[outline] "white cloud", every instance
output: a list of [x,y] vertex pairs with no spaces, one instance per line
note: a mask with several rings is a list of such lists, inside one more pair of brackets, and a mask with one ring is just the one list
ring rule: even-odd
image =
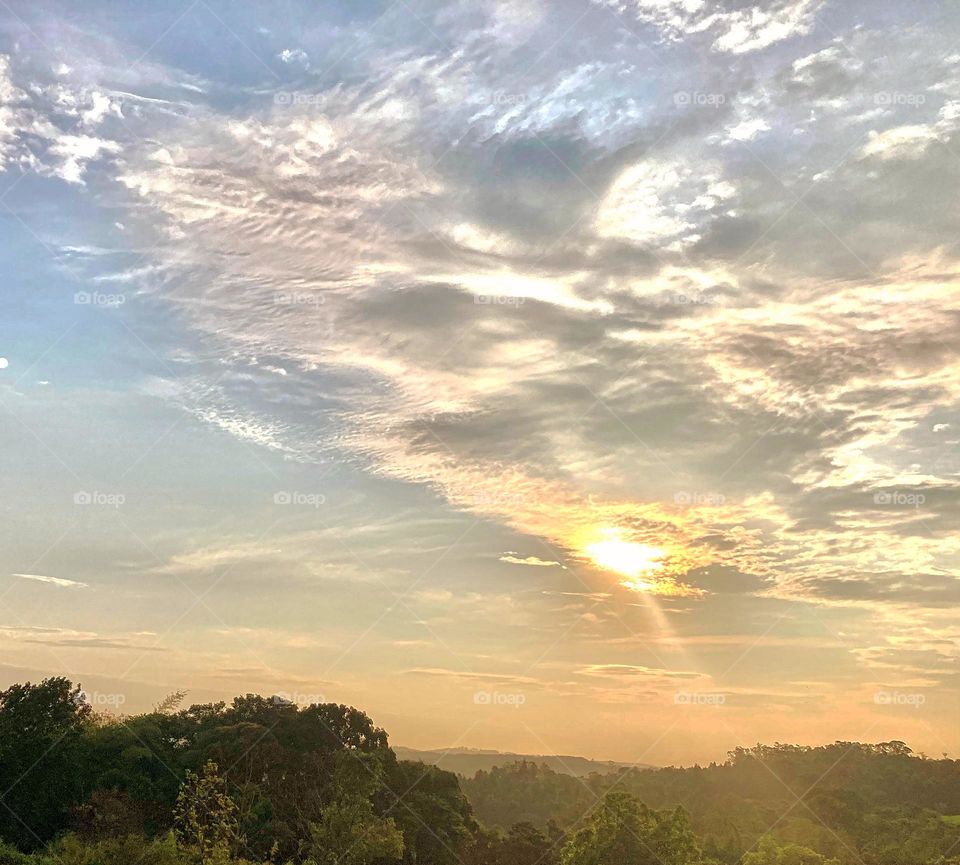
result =
[[[927,305],[926,318],[902,302],[892,284],[831,291],[830,303],[812,303],[817,291],[775,259],[794,243],[766,244],[742,264],[726,254],[751,227],[731,216],[731,198],[775,236],[786,227],[748,197],[757,175],[741,182],[733,152],[716,146],[725,139],[748,141],[770,128],[767,121],[719,111],[700,113],[702,148],[666,132],[642,160],[622,165],[595,212],[565,212],[575,186],[537,144],[523,153],[523,172],[510,173],[514,145],[549,127],[587,161],[608,142],[605,89],[636,72],[616,59],[568,67],[537,80],[515,105],[464,105],[477,85],[477,64],[461,56],[390,61],[367,85],[307,94],[310,104],[279,105],[240,116],[205,108],[180,121],[163,114],[163,148],[124,153],[122,181],[163,218],[158,256],[179,278],[163,281],[163,296],[200,332],[229,346],[247,387],[254,357],[268,406],[241,402],[224,387],[192,383],[170,394],[203,420],[241,438],[300,457],[318,452],[316,426],[304,432],[285,411],[304,376],[321,368],[325,379],[361,373],[364,387],[351,387],[349,408],[335,416],[337,443],[384,475],[430,484],[459,508],[493,514],[512,527],[576,551],[581,536],[610,525],[630,525],[644,544],[666,537],[695,557],[674,562],[676,572],[710,559],[768,574],[772,556],[788,561],[777,574],[825,572],[816,555],[829,547],[837,568],[853,571],[875,561],[839,530],[809,531],[800,544],[781,532],[803,495],[754,495],[723,510],[674,514],[662,489],[649,489],[665,473],[657,455],[682,468],[691,449],[707,464],[721,452],[749,452],[751,423],[767,415],[791,424],[783,450],[749,484],[774,486],[786,477],[799,489],[823,492],[900,476],[884,451],[935,402],[918,398],[906,408],[866,405],[856,394],[883,392],[889,371],[871,336],[894,323],[906,335],[926,332],[943,297]],[[812,4],[795,3],[725,12],[702,1],[640,4],[671,26],[710,34],[727,53],[752,51],[807,28]],[[905,543],[884,525],[880,544],[897,566],[932,565],[938,541]],[[92,158],[115,152],[89,139],[59,153],[62,173],[77,181]],[[877,148],[912,148],[947,132],[957,113],[949,107],[920,134],[892,135]],[[626,420],[598,434],[590,414],[595,394]],[[651,107],[627,106],[614,120],[640,136]],[[109,124],[110,112],[78,97],[58,103]],[[846,432],[824,444],[810,418],[819,411]],[[526,300],[496,309],[472,303],[464,292]],[[943,394],[950,384],[922,369],[908,381]],[[681,404],[698,434],[694,445],[670,418]],[[809,59],[780,67],[795,83],[817,64]],[[436,447],[424,430],[440,418],[451,436]],[[539,568],[556,563],[508,553],[502,561]],[[276,294],[293,291],[319,304],[276,304]],[[740,102],[774,121],[776,102]],[[693,297],[690,307],[667,308],[662,295]],[[844,364],[852,344],[870,375]],[[835,386],[828,394],[809,387],[820,373]],[[731,301],[722,315],[707,302],[719,294]],[[434,170],[435,156],[452,146],[451,155]],[[732,275],[719,272],[719,261],[734,261]],[[648,251],[666,260],[662,268],[648,263]],[[719,537],[718,551],[696,540]],[[649,247],[627,250],[610,239]],[[697,237],[712,257],[697,256]],[[810,123],[810,138],[828,134]],[[153,275],[137,268],[128,279]],[[516,486],[521,500],[502,493]]]
[[722,31],[712,46],[717,50],[738,54],[759,50],[791,37],[808,33],[812,27],[815,13],[822,0],[794,0],[770,9],[756,5],[732,12],[716,15],[717,26]]
[[54,141],[49,151],[60,158],[59,164],[53,167],[52,172],[67,182],[81,184],[88,164],[106,154],[114,154],[120,151],[120,145],[115,142],[84,135],[61,134]]
[[520,557],[517,553],[509,552],[499,557],[500,561],[508,563],[522,565],[538,567],[563,567],[561,563],[553,560],[545,560],[535,556]]
[[769,131],[770,127],[766,121],[760,118],[746,119],[731,127],[728,127],[727,132],[728,139],[735,141],[747,141],[752,140],[759,136],[762,132]]
[[905,125],[880,132],[872,131],[869,135],[869,139],[860,152],[866,157],[875,156],[884,160],[899,158],[915,158],[922,154],[928,144],[937,138],[936,131],[932,126],[918,125]]
[[602,237],[619,238],[642,244],[673,241],[681,245],[694,241],[703,225],[712,219],[714,211],[721,203],[735,194],[735,186],[721,179],[715,168],[700,166],[694,170],[687,161],[661,161],[645,160],[624,170],[611,186],[598,209],[594,225],[597,234]]
[[280,52],[278,56],[283,63],[290,65],[296,65],[306,69],[310,68],[309,56],[301,49],[297,48],[295,49],[285,49]]
[[935,122],[931,124],[914,124],[897,126],[880,132],[874,130],[869,133],[867,142],[860,151],[862,157],[875,157],[881,160],[904,159],[916,159],[923,155],[930,143],[944,140],[960,127],[960,101],[950,101],[942,107]]
[[10,75],[10,61],[8,56],[0,54],[0,172],[18,155],[18,139],[21,129],[30,122],[21,107],[27,96],[13,84]]
[[823,0],[772,0],[768,3],[750,5],[729,12],[718,0],[594,0],[624,11],[631,11],[643,20],[656,25],[672,40],[683,40],[704,32],[714,34],[713,49],[719,52],[741,54],[759,50],[794,36],[808,33],[812,28],[815,14]]
[[88,584],[83,582],[68,579],[42,575],[18,573],[13,573],[12,576],[22,579],[50,584],[58,587],[69,588],[89,588]]

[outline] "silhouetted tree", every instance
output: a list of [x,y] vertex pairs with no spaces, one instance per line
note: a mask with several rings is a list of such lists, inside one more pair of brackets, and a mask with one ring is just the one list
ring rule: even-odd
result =
[[90,712],[79,686],[75,687],[65,678],[48,678],[37,684],[15,684],[0,693],[0,837],[24,850],[38,849],[51,840],[66,827],[72,808],[82,800],[84,765],[81,737]]

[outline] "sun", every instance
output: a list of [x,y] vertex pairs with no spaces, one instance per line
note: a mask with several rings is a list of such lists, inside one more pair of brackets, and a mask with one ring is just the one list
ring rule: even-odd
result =
[[666,554],[664,550],[650,545],[626,541],[614,537],[588,545],[584,550],[597,566],[614,572],[626,578],[623,582],[625,586],[641,591],[647,591],[655,588],[655,583],[641,577],[651,576],[664,568],[663,560]]

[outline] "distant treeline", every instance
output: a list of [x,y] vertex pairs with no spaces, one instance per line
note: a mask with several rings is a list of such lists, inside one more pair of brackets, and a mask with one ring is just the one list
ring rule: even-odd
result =
[[725,763],[687,768],[630,769],[578,778],[527,762],[477,773],[461,783],[478,820],[491,827],[506,827],[519,820],[539,827],[572,825],[586,808],[612,790],[629,792],[654,809],[684,807],[707,856],[734,864],[766,834],[780,841],[807,846],[825,855],[858,864],[907,865],[960,856],[960,820],[945,819],[945,815],[960,815],[960,760],[917,758],[903,742],[895,741],[871,745],[844,741],[821,747],[782,745],[736,748]]
[[275,865],[754,865],[960,865],[960,822],[947,817],[960,812],[960,767],[956,761],[918,759],[899,741],[872,746],[846,743],[814,749],[779,746],[734,751],[721,767],[616,772],[577,779],[528,762],[480,773],[467,781],[434,766],[397,759],[384,733],[360,710],[332,703],[304,707],[254,695],[181,709],[177,694],[149,714],[121,717],[95,714],[80,689],[61,677],[0,691],[0,865],[212,865],[216,863],[271,863]]

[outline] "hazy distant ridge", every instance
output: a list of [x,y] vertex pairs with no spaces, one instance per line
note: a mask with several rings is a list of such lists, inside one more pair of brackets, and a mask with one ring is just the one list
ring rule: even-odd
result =
[[[559,773],[582,777],[594,772],[605,773],[634,765],[627,763],[593,760],[578,756],[521,754],[482,749],[461,748],[428,750],[421,750],[398,746],[392,746],[398,758],[404,760],[413,760],[435,765],[463,776],[470,777],[478,771],[525,761],[547,766]],[[646,764],[637,764],[637,768],[653,768]]]

